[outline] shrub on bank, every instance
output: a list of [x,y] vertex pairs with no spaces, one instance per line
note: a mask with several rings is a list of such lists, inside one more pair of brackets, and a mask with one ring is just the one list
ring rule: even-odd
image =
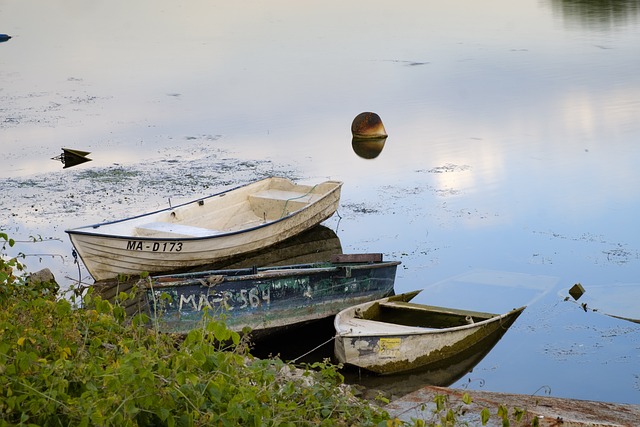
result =
[[[70,425],[167,426],[214,426],[387,425],[391,421],[383,410],[354,397],[342,384],[342,377],[331,364],[319,364],[301,372],[277,359],[259,360],[249,356],[245,341],[219,321],[207,318],[202,327],[181,338],[149,328],[146,316],[126,317],[123,309],[89,293],[82,301],[83,309],[77,309],[72,301],[56,296],[56,283],[26,282],[18,259],[6,259],[0,255],[0,426],[19,425],[66,426]],[[7,245],[14,245],[5,233],[0,233],[3,255]]]

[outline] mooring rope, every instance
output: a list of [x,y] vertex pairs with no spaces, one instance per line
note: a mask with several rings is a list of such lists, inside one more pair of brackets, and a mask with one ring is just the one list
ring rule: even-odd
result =
[[316,184],[311,187],[311,189],[304,194],[286,199],[283,208],[280,218],[282,218],[286,215],[286,211],[289,200],[290,201],[302,198],[307,196],[312,193],[319,184]]
[[309,351],[294,359],[289,362],[294,363],[296,363],[300,358],[304,357],[317,350],[323,346],[327,344],[335,339],[335,335],[328,340]]
[[81,271],[80,264],[78,259],[78,255],[75,249],[76,248],[72,249],[72,256],[74,260],[74,264],[77,264],[78,270],[78,278],[77,283],[78,281],[78,286],[81,286]]

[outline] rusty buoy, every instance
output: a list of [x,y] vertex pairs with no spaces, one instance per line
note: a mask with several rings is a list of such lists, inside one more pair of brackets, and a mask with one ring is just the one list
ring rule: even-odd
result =
[[387,135],[385,128],[378,114],[371,112],[363,112],[356,116],[352,123],[351,130],[354,137],[365,139],[366,138],[379,138],[386,137]]

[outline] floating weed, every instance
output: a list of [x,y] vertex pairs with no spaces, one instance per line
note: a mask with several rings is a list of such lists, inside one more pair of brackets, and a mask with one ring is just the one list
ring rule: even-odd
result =
[[142,173],[134,169],[119,167],[111,167],[113,168],[95,169],[89,169],[83,170],[78,174],[78,178],[106,183],[126,183],[130,178],[137,177]]

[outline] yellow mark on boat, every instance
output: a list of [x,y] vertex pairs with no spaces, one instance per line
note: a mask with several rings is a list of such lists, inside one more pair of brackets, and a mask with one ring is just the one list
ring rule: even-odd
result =
[[384,358],[394,358],[399,356],[399,352],[401,343],[401,338],[380,338],[378,343],[379,353],[379,357]]

